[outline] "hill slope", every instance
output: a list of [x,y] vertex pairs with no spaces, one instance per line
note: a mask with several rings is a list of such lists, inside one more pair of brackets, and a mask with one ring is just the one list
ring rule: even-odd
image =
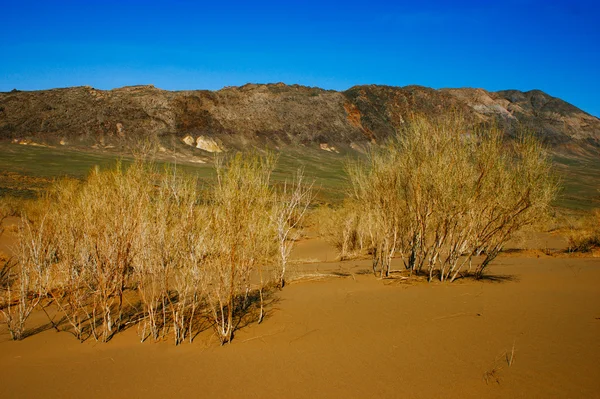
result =
[[249,84],[239,87],[229,87],[216,91],[164,91],[151,86],[135,86],[105,91],[85,86],[41,91],[0,93],[0,139],[24,142],[28,140],[53,145],[61,144],[78,147],[122,148],[146,136],[158,136],[162,141],[182,146],[183,138],[190,144],[208,151],[252,145],[310,145],[327,149],[331,146],[352,146],[381,141],[391,134],[413,114],[436,115],[458,110],[472,120],[495,121],[512,133],[519,125],[531,129],[557,152],[597,151],[600,147],[600,120],[559,99],[538,91],[521,92],[514,90],[490,92],[480,89],[432,89],[418,86],[396,87],[370,85],[354,87],[343,92],[280,84]]

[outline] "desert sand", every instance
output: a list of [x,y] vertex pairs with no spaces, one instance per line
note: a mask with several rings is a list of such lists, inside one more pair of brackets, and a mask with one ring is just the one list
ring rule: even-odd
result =
[[[239,328],[232,343],[221,347],[209,328],[193,341],[176,347],[171,341],[140,343],[134,327],[118,334],[106,345],[89,340],[81,344],[71,334],[47,328],[18,342],[11,342],[4,326],[0,328],[0,398],[122,398],[153,397],[224,398],[399,398],[600,398],[600,257],[546,256],[542,250],[508,251],[491,266],[485,281],[465,280],[449,283],[378,279],[369,273],[370,260],[335,261],[335,251],[324,242],[314,238],[300,242],[293,256],[299,263],[294,280],[271,298],[266,320]],[[565,240],[548,234],[530,241],[529,246],[560,246]],[[31,325],[45,325],[43,313],[35,313]]]

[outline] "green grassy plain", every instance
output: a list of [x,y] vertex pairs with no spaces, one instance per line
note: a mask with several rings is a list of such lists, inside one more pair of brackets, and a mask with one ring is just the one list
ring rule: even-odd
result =
[[[64,177],[83,179],[96,166],[102,168],[112,167],[120,159],[126,164],[132,162],[133,157],[109,152],[95,151],[84,151],[62,147],[58,148],[18,145],[5,142],[0,144],[0,196],[11,196],[33,198],[46,188],[56,179]],[[307,181],[314,181],[317,203],[339,203],[344,197],[348,188],[348,182],[344,169],[346,162],[360,155],[352,154],[340,154],[309,148],[289,148],[277,153],[278,161],[273,176],[274,184],[280,184],[289,179],[298,168],[303,167]],[[563,189],[556,203],[558,207],[574,210],[588,210],[600,207],[600,159],[589,157],[570,157],[555,155],[553,161]],[[159,161],[159,164],[170,165],[189,173],[196,175],[207,182],[214,178],[215,173],[211,162],[203,164],[174,160],[168,161]]]
[[553,161],[562,186],[562,191],[556,203],[559,207],[576,210],[588,210],[600,208],[600,158],[585,157],[569,157],[554,155]]
[[[94,167],[106,168],[114,166],[119,159],[125,164],[133,162],[133,156],[97,151],[84,151],[66,148],[17,145],[18,144],[0,143],[0,196],[8,195],[27,198],[32,198],[49,186],[54,180],[65,177],[80,179],[85,178]],[[347,186],[347,180],[344,171],[344,165],[349,156],[312,149],[301,150],[292,149],[277,153],[278,161],[272,177],[276,185],[290,179],[298,168],[304,168],[307,183],[313,181],[318,202],[337,202],[343,199]],[[208,182],[215,176],[212,162],[201,164],[172,159],[158,161],[158,165],[169,165],[194,175]]]

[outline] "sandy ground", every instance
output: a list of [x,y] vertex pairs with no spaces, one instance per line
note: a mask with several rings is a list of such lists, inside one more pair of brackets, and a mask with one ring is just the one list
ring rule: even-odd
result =
[[[397,280],[379,280],[363,272],[371,267],[368,260],[334,262],[335,252],[325,243],[315,240],[299,242],[295,257],[306,262],[300,269],[344,275],[314,280],[298,280],[276,294],[264,323],[250,325],[239,330],[231,344],[221,347],[208,330],[193,341],[175,348],[172,342],[140,343],[134,328],[119,334],[108,344],[80,343],[68,333],[49,330],[38,333],[18,342],[11,342],[4,327],[0,328],[0,398],[128,397],[249,398],[362,398],[376,397],[439,398],[600,398],[600,257],[548,257],[540,251],[517,251],[501,256],[489,270],[489,278],[483,281],[461,281],[450,284],[426,283],[407,284]],[[563,239],[550,235],[535,238],[542,249],[563,244]],[[35,314],[32,321],[43,323],[42,315]]]

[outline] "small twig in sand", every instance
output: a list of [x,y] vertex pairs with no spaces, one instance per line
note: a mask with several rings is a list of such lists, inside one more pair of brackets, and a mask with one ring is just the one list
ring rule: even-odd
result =
[[462,312],[460,313],[453,314],[451,315],[443,316],[432,319],[433,320],[439,320],[453,318],[463,316],[481,316],[481,314],[479,313],[468,313]]
[[285,325],[283,328],[277,331],[273,332],[269,334],[266,334],[250,338],[240,342],[243,343],[248,342],[257,339],[261,339],[261,342],[263,338],[275,335],[285,331]]
[[310,273],[299,275],[289,281],[292,283],[305,282],[326,279],[326,278],[335,277],[339,278],[342,277],[346,277],[348,276],[331,273],[321,273],[317,272],[315,273]]
[[289,344],[291,344],[293,342],[305,337],[314,332],[318,331],[320,329],[315,329],[311,330],[302,335],[295,338],[290,341]]
[[503,367],[497,366],[498,362],[504,357],[509,368],[514,362],[514,356],[515,350],[516,340],[515,340],[512,347],[510,351],[506,351],[503,355],[500,355],[495,359],[493,368],[485,372],[483,376],[484,381],[488,384],[491,382],[496,382],[498,385],[501,382],[499,374]]
[[481,290],[480,292],[476,294],[470,293],[464,293],[459,296],[471,296],[471,295],[475,297],[477,297],[481,296],[483,292]]
[[412,277],[400,276],[389,276],[387,277],[383,277],[380,279],[387,280],[408,280]]
[[487,385],[491,382],[496,382],[499,386],[500,382],[500,378],[499,373],[502,368],[500,367],[494,367],[494,368],[484,373],[483,378]]
[[513,345],[511,350],[510,353],[508,352],[505,353],[507,363],[509,367],[512,365],[514,359],[515,347],[516,339],[514,342],[513,340]]

